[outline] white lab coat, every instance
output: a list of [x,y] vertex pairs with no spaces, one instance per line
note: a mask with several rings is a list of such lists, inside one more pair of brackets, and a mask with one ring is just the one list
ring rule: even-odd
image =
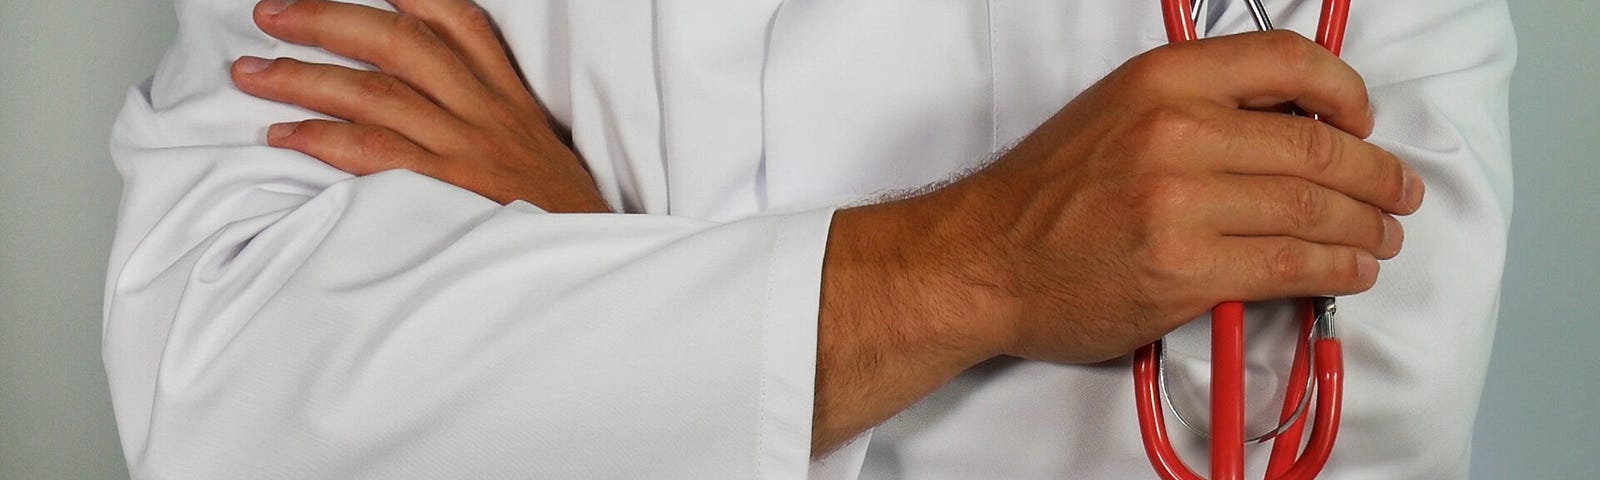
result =
[[[990,361],[821,463],[808,461],[820,269],[832,209],[875,192],[924,185],[983,160],[1022,137],[1089,84],[1128,58],[1164,42],[1156,1],[1067,0],[678,0],[647,3],[601,0],[485,0],[533,87],[573,137],[607,199],[634,215],[552,215],[524,202],[504,206],[407,170],[354,178],[296,152],[262,146],[266,124],[313,116],[310,112],[249,97],[231,86],[226,66],[241,54],[356,64],[272,39],[252,26],[249,0],[177,0],[180,34],[151,82],[132,91],[114,130],[113,159],[127,182],[108,275],[104,354],[125,454],[135,478],[827,478],[1151,478],[1138,438],[1127,362],[1066,367],[1015,360]],[[1510,202],[1506,91],[1515,52],[1505,4],[1498,0],[1356,1],[1345,55],[1368,79],[1379,116],[1374,141],[1415,164],[1431,186],[1424,209],[1407,219],[1407,252],[1386,264],[1378,287],[1341,303],[1348,378],[1343,432],[1325,478],[1463,478],[1472,424],[1494,329]],[[1253,390],[1281,389],[1283,321],[1254,320]],[[1204,320],[1180,331],[1174,341],[1178,389],[1204,371]],[[1309,33],[1315,24],[1315,1],[1269,1],[1282,26]],[[1214,2],[1206,22],[1213,33],[1248,30],[1248,20],[1234,2]],[[1180,434],[1181,451],[1203,470],[1203,442]],[[1259,317],[1285,316],[1281,306],[1266,305]]]

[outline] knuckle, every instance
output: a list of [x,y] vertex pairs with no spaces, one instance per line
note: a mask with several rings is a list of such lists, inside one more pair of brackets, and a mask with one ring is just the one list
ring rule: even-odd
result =
[[1338,292],[1351,291],[1358,288],[1360,282],[1356,256],[1351,248],[1331,248],[1327,253],[1330,263],[1326,271],[1318,275],[1319,283],[1318,289]]
[[1150,50],[1137,56],[1125,63],[1119,70],[1125,81],[1133,85],[1146,88],[1157,88],[1171,81],[1173,71],[1182,71],[1182,66],[1177,64],[1182,62],[1182,49],[1175,45],[1167,45]]
[[356,71],[356,75],[351,75],[349,70],[335,67],[331,68],[326,66],[301,63],[297,62],[285,69],[287,76],[292,76],[297,86],[331,86],[330,89],[355,86],[359,88],[360,80],[359,75],[364,74],[364,71]]
[[296,124],[293,129],[290,138],[321,138],[326,136],[328,132],[329,123],[324,120],[311,119],[302,121]]
[[492,37],[496,36],[497,28],[487,11],[475,5],[469,4],[462,7],[457,15],[458,22],[461,28],[466,32],[473,35],[488,36]]
[[1363,76],[1358,73],[1352,76],[1352,83],[1345,88],[1350,89],[1350,93],[1356,101],[1356,105],[1370,110],[1372,107],[1372,101],[1370,91]]
[[286,76],[292,76],[305,75],[308,69],[306,64],[294,58],[286,57],[279,57],[271,60],[271,63],[261,73],[270,78],[280,78]]
[[1191,117],[1193,124],[1188,133],[1197,140],[1202,138],[1211,141],[1219,141],[1230,138],[1238,128],[1237,122],[1229,117],[1212,115],[1208,116],[1201,116],[1197,114]]
[[1308,119],[1297,120],[1296,137],[1301,156],[1308,173],[1315,174],[1324,174],[1334,168],[1341,153],[1342,146],[1329,128],[1318,122]]
[[268,68],[259,72],[258,76],[262,81],[287,87],[301,84],[303,82],[311,82],[322,81],[326,78],[324,72],[294,58],[281,57],[272,60]]
[[1307,254],[1302,249],[1291,246],[1286,246],[1278,249],[1266,258],[1268,263],[1266,269],[1268,278],[1278,282],[1294,282],[1304,277],[1310,264]]
[[1140,265],[1147,282],[1159,285],[1169,285],[1189,277],[1196,268],[1196,263],[1200,257],[1194,242],[1176,235],[1155,234],[1147,237],[1138,255]]
[[1267,50],[1275,56],[1278,64],[1295,73],[1308,73],[1314,64],[1319,47],[1308,39],[1290,30],[1273,30],[1262,35],[1267,45]]
[[396,40],[413,45],[426,45],[437,41],[435,34],[423,19],[414,15],[406,13],[398,13],[393,18],[393,29]]
[[524,121],[523,116],[513,109],[505,102],[497,102],[487,109],[486,113],[492,121],[501,128],[508,131],[517,131],[521,129]]
[[1303,230],[1313,227],[1326,212],[1328,208],[1327,199],[1318,189],[1308,183],[1302,183],[1292,188],[1292,197],[1288,219],[1291,227],[1297,230]]
[[359,128],[353,135],[352,142],[358,158],[375,159],[382,158],[393,151],[395,144],[393,136],[386,130],[381,128]]
[[324,123],[319,121],[307,120],[294,125],[286,134],[276,140],[284,146],[293,149],[300,149],[307,145],[315,145],[320,143],[327,132]]
[[1145,153],[1161,151],[1167,146],[1180,144],[1196,135],[1202,127],[1202,123],[1192,114],[1182,108],[1170,106],[1161,106],[1145,111],[1132,131],[1131,142]]

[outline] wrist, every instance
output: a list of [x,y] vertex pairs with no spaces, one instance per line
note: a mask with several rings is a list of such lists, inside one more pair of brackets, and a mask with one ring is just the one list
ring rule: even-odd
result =
[[908,407],[970,367],[999,354],[1010,339],[1000,320],[1007,318],[994,288],[969,265],[972,255],[962,246],[976,244],[959,237],[983,230],[961,230],[934,195],[836,211],[825,254],[817,350],[817,367],[812,454],[820,455]]
[[834,240],[842,248],[837,252],[860,281],[870,285],[862,289],[875,291],[871,309],[877,318],[869,319],[903,340],[911,355],[919,356],[924,365],[952,369],[951,375],[1000,354],[1011,341],[1011,310],[994,272],[1000,271],[988,260],[995,256],[971,250],[982,243],[977,236],[986,234],[972,218],[959,215],[962,205],[973,200],[966,189],[952,186],[926,195],[838,211],[835,216],[835,235],[830,237],[829,256],[835,255]]

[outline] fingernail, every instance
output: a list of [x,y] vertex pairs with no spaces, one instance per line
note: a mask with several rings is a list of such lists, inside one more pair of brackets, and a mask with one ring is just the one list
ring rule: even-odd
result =
[[1391,216],[1383,215],[1383,234],[1382,253],[1385,258],[1392,258],[1398,255],[1403,245],[1404,235],[1403,227],[1397,219]]
[[264,0],[259,3],[262,12],[269,16],[278,14],[292,5],[297,0]]
[[246,74],[253,74],[258,73],[266,69],[272,64],[272,60],[265,59],[251,56],[245,56],[240,58],[237,63],[240,71]]
[[290,122],[284,123],[270,125],[267,131],[267,138],[269,143],[278,141],[292,134],[300,124],[299,122]]
[[1359,278],[1364,282],[1371,282],[1376,278],[1379,266],[1378,261],[1371,254],[1362,253],[1357,255],[1357,273]]
[[1407,166],[1404,179],[1404,202],[1407,207],[1413,211],[1420,208],[1425,195],[1425,186],[1424,182],[1417,171]]

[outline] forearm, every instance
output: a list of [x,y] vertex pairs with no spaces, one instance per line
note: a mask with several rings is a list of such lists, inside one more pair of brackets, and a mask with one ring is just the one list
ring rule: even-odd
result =
[[954,235],[938,231],[960,228],[936,218],[942,199],[928,197],[836,211],[823,268],[812,445],[812,457],[819,457],[909,407],[966,369],[997,354],[999,333],[985,317],[994,313],[983,296],[988,290],[961,273],[966,269],[942,254],[951,250],[938,241]]

